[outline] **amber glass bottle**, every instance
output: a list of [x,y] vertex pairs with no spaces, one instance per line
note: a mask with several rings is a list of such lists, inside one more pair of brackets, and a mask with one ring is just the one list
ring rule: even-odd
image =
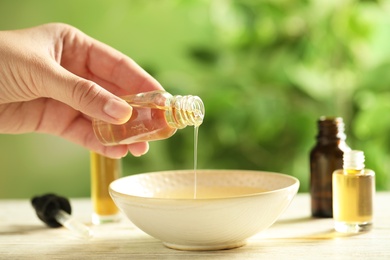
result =
[[133,109],[131,118],[125,124],[117,125],[110,124],[99,120],[93,120],[93,127],[95,134],[99,141],[105,145],[109,145],[128,144],[145,141],[149,141],[165,139],[173,135],[177,130],[189,126],[198,126],[202,124],[205,112],[203,102],[199,97],[190,95],[182,96],[177,95],[173,96],[167,92],[163,91],[152,91],[123,97],[122,98],[130,104]]
[[332,203],[332,173],[337,169],[343,168],[343,154],[350,149],[346,143],[346,136],[344,132],[344,124],[342,118],[338,117],[321,117],[318,121],[318,126],[317,143],[311,151],[310,154],[310,184],[311,206],[311,212],[313,217],[318,217],[329,218],[333,216]]
[[109,192],[109,184],[121,176],[121,159],[112,159],[93,152],[90,153],[91,187],[91,197],[93,206],[93,210],[92,219],[93,224],[100,224],[108,222],[112,222],[118,220],[118,215],[119,211],[115,204],[111,198]]

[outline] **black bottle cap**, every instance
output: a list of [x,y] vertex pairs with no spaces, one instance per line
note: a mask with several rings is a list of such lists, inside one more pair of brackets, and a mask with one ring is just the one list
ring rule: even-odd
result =
[[51,227],[58,227],[62,226],[55,218],[55,216],[59,210],[63,210],[69,214],[71,214],[71,206],[67,198],[58,196],[54,194],[45,194],[45,195],[33,197],[31,201],[32,205],[37,213],[38,218]]

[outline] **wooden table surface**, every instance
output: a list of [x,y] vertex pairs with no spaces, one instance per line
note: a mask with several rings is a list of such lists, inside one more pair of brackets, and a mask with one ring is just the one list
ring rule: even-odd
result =
[[173,250],[165,247],[157,240],[149,236],[138,229],[128,220],[124,217],[120,222],[96,226],[90,225],[91,203],[89,199],[71,199],[74,218],[91,226],[95,235],[92,239],[86,240],[73,235],[70,231],[64,228],[51,229],[47,227],[37,218],[29,200],[0,200],[0,259],[134,259],[246,259],[364,259],[390,259],[390,191],[376,194],[374,228],[369,232],[356,235],[346,235],[334,232],[332,219],[314,219],[310,217],[310,198],[308,194],[298,194],[284,214],[280,217],[278,221],[267,230],[259,233],[250,239],[245,247],[230,250],[195,252]]

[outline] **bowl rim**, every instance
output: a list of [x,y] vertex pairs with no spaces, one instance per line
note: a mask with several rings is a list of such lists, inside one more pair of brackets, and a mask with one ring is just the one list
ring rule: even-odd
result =
[[172,170],[149,172],[139,173],[122,177],[111,182],[109,186],[109,192],[111,196],[115,195],[118,197],[136,199],[148,200],[153,201],[157,200],[166,201],[190,201],[192,202],[197,201],[202,202],[206,201],[219,200],[235,199],[251,197],[265,194],[269,194],[278,192],[282,190],[291,189],[296,185],[297,193],[300,185],[299,179],[291,175],[281,173],[266,171],[253,170],[231,169],[196,169],[200,171],[204,171],[223,172],[221,171],[230,172],[235,172],[235,171],[256,173],[260,173],[268,175],[276,175],[288,178],[294,181],[292,184],[282,188],[276,189],[269,191],[257,192],[240,195],[226,197],[210,198],[174,198],[152,197],[148,197],[132,195],[120,192],[113,189],[114,184],[125,179],[129,179],[134,176],[150,174],[174,173],[180,172],[187,173],[195,170],[191,169],[184,169],[180,170]]

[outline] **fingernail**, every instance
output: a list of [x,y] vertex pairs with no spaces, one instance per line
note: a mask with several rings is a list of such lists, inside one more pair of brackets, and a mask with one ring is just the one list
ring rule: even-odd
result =
[[122,122],[126,122],[130,118],[132,111],[132,107],[129,105],[123,100],[113,99],[111,99],[104,105],[103,110],[107,115],[113,118]]
[[134,157],[140,157],[146,154],[149,150],[149,144],[150,143],[146,142],[144,147],[137,147],[137,149],[129,149],[129,150]]

